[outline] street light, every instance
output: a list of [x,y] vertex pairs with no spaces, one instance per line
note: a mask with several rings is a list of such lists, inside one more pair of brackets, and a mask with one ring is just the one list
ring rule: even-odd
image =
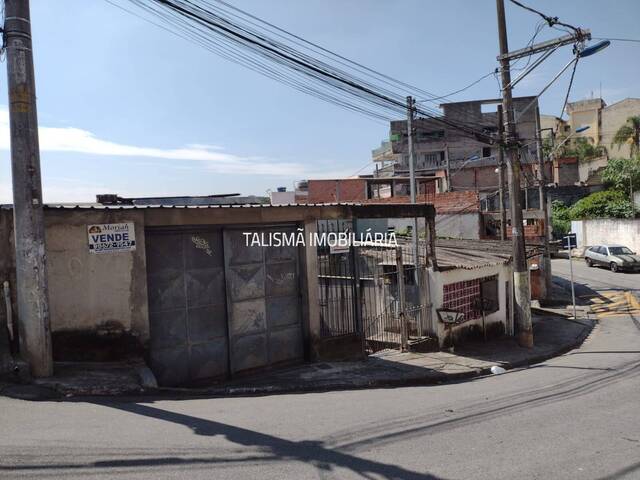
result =
[[591,127],[588,125],[584,125],[576,128],[574,132],[568,136],[550,152],[550,156],[554,156],[555,152],[557,152],[562,145],[563,145],[569,140],[576,135],[576,134],[581,133],[589,129]]
[[590,56],[603,50],[609,46],[611,42],[608,40],[604,40],[594,45],[587,47],[577,53],[578,57],[582,58]]

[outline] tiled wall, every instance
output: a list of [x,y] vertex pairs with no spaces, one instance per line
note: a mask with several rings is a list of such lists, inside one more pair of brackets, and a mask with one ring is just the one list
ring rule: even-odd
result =
[[464,317],[465,321],[475,319],[480,317],[480,312],[473,309],[473,301],[480,297],[480,279],[469,280],[443,285],[443,301],[442,308],[456,310],[464,313]]

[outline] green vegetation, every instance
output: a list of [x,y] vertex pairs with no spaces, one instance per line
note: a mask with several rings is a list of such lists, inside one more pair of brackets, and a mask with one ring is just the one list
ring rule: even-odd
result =
[[551,223],[554,236],[559,237],[566,234],[570,231],[571,224],[571,220],[569,212],[570,208],[565,205],[561,200],[554,200],[551,205],[552,213]]
[[[631,153],[629,158],[615,158],[609,159],[607,165],[602,172],[602,179],[608,190],[596,192],[580,200],[570,207],[559,201],[552,202],[552,217],[551,221],[554,235],[559,236],[567,233],[570,229],[570,220],[575,220],[595,218],[632,218],[636,215],[633,203],[633,191],[640,191],[640,116],[628,117],[625,125],[619,128],[614,137],[611,147],[629,144]],[[590,144],[585,138],[578,138],[573,147],[562,147],[557,155],[578,157],[579,161],[586,160],[606,153],[603,147]],[[552,147],[547,140],[543,147],[548,153]]]
[[633,211],[631,203],[623,191],[611,190],[606,190],[604,191],[596,192],[580,200],[570,207],[569,212],[571,219],[608,218],[629,218],[633,216]]
[[554,236],[559,237],[569,232],[571,227],[571,220],[577,220],[595,218],[632,218],[634,214],[632,205],[627,196],[624,192],[615,190],[603,190],[605,191],[596,192],[580,200],[571,206],[567,206],[562,202],[558,200],[554,200],[551,205],[552,211],[551,223]]
[[602,174],[602,178],[605,183],[610,189],[626,193],[627,195],[631,195],[631,190],[636,191],[640,188],[640,157],[637,156],[634,158],[627,159],[619,158],[610,159]]
[[[573,145],[569,145],[569,141],[554,151],[556,157],[577,157],[579,162],[606,155],[607,151],[605,147],[600,145],[594,145],[586,138],[579,137],[573,140]],[[554,150],[550,138],[545,138],[543,142],[543,154],[548,157]],[[559,145],[566,140],[567,136],[559,136],[554,144]]]
[[611,146],[615,146],[619,147],[625,144],[630,144],[630,158],[632,158],[640,152],[640,116],[630,116],[622,127],[620,127],[614,136]]
[[577,157],[580,162],[605,155],[606,151],[605,147],[599,145],[595,146],[589,142],[587,138],[575,138],[573,146],[568,146],[564,151],[564,156]]

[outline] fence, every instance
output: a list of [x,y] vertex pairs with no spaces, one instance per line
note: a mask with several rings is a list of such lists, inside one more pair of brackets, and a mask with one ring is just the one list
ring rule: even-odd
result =
[[[369,354],[387,348],[406,349],[411,338],[421,338],[433,332],[429,313],[428,282],[425,253],[419,254],[417,262],[410,240],[399,238],[397,244],[371,243],[360,243],[342,250],[318,246],[318,258],[321,335],[327,337],[358,334],[363,336],[364,347]],[[318,232],[348,231],[353,226],[346,223],[318,222]],[[421,249],[424,250],[424,242],[420,242]]]

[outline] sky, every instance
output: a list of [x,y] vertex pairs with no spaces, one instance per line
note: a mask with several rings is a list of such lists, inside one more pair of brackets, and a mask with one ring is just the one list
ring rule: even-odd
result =
[[[337,178],[372,172],[371,150],[388,137],[388,125],[313,98],[226,60],[119,9],[104,0],[31,0],[31,8],[44,196],[46,202],[91,202],[99,192],[131,197],[233,193],[263,195],[281,185],[291,188],[296,180],[308,178]],[[240,8],[351,59],[441,96],[463,87],[495,69],[498,46],[494,0],[228,0]],[[613,42],[609,48],[579,62],[570,101],[602,95],[608,105],[627,97],[640,97],[640,43]],[[640,38],[640,3],[636,0],[527,0],[531,6],[574,25],[591,29],[593,37]],[[0,203],[11,202],[11,188],[6,78],[0,75],[0,189]],[[536,95],[572,56],[571,47],[564,47],[518,85],[513,95]],[[506,1],[510,49],[524,47],[540,18]],[[541,113],[559,116],[568,84],[568,72],[540,98]],[[499,97],[497,81],[491,76],[451,99],[458,101]],[[543,41],[563,34],[546,27],[537,38]],[[127,6],[128,0],[111,0]]]

